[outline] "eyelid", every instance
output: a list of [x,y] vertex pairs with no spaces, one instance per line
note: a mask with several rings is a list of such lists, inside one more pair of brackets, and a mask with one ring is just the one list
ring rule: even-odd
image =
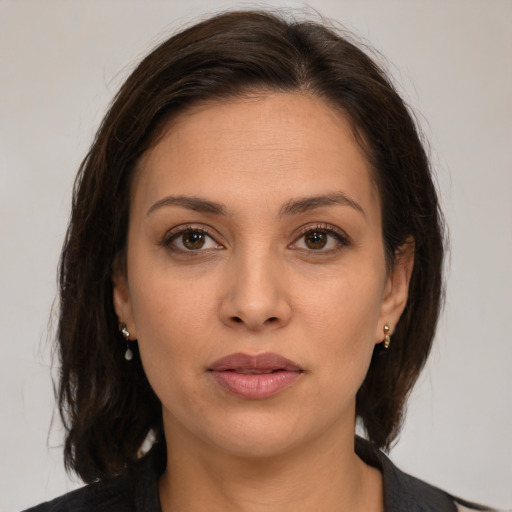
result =
[[[219,250],[220,248],[224,248],[224,245],[218,241],[218,236],[212,233],[213,229],[208,227],[192,224],[180,224],[182,225],[175,226],[166,231],[159,244],[160,245],[167,248],[172,251],[184,254],[191,255],[208,252],[214,250]],[[172,245],[173,241],[185,232],[198,232],[204,234],[210,238],[220,247],[213,249],[183,250]]]
[[[176,252],[191,255],[217,250],[224,248],[224,244],[218,241],[219,236],[216,234],[214,229],[208,226],[187,223],[176,226],[166,231],[159,244],[160,245]],[[336,251],[343,247],[351,245],[351,240],[344,230],[332,224],[326,223],[309,223],[298,228],[293,241],[288,247],[294,249],[293,246],[303,237],[307,234],[316,231],[321,231],[336,239],[338,247],[331,249],[311,249],[295,248],[296,249],[319,254],[328,254]],[[184,250],[172,245],[173,241],[182,234],[191,231],[203,233],[214,241],[219,247],[211,249]]]
[[[316,223],[312,224],[308,224],[300,227],[292,243],[289,247],[291,247],[296,244],[303,237],[307,234],[312,232],[319,231],[326,233],[326,234],[334,237],[338,243],[338,247],[335,249],[329,249],[325,250],[319,249],[309,249],[308,252],[320,254],[327,254],[337,250],[341,247],[348,246],[352,243],[350,238],[344,230],[334,225],[327,223]],[[297,249],[300,250],[308,250],[306,249]]]

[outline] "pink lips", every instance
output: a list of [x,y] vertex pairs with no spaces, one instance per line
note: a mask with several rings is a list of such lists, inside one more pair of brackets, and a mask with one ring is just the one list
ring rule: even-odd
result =
[[266,353],[255,356],[240,353],[236,353],[220,359],[209,368],[209,372],[219,385],[228,391],[243,398],[250,399],[262,399],[270,397],[291,386],[299,379],[303,371],[297,364],[276,354]]

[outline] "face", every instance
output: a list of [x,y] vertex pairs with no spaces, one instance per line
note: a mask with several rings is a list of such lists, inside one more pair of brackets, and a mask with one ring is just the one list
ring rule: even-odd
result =
[[381,203],[369,166],[344,116],[316,97],[298,93],[269,95],[206,104],[193,109],[173,120],[161,140],[141,158],[132,189],[126,272],[114,274],[114,304],[120,321],[126,323],[133,339],[138,339],[143,366],[153,389],[161,401],[167,442],[172,445],[213,450],[244,456],[271,456],[309,444],[354,437],[355,395],[366,374],[374,346],[384,339],[383,324],[395,326],[404,307],[412,264],[398,264],[387,272],[381,232]]

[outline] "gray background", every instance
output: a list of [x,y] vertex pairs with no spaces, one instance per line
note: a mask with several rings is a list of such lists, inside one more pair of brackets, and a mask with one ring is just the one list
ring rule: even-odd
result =
[[[430,362],[411,398],[406,424],[399,443],[391,452],[392,459],[405,470],[464,497],[504,508],[512,506],[512,155],[512,2],[508,0],[411,1],[407,0],[317,0],[307,4],[337,20],[382,52],[388,58],[390,71],[418,116],[431,147],[451,236],[451,256],[446,307]],[[66,226],[73,177],[110,100],[136,61],[165,36],[203,14],[235,6],[281,6],[305,8],[297,2],[252,3],[219,1],[6,0],[0,2],[0,369],[0,511],[16,510],[53,497],[77,486],[65,476],[61,461],[62,434],[57,417],[49,430],[55,412],[50,375],[51,337],[48,333],[48,317],[55,294],[55,269]]]

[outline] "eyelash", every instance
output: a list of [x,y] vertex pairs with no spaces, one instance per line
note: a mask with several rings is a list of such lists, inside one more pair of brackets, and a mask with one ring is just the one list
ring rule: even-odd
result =
[[[160,245],[167,248],[171,251],[179,254],[193,257],[201,253],[209,252],[212,250],[217,250],[224,247],[216,241],[215,237],[211,235],[210,231],[204,228],[192,225],[187,225],[171,229],[166,233]],[[292,247],[297,244],[300,240],[309,234],[317,233],[321,233],[334,238],[336,242],[336,247],[325,250],[322,248],[319,249],[295,248],[301,251],[319,255],[328,255],[339,250],[340,248],[352,245],[350,239],[341,229],[329,224],[322,223],[313,226],[309,225],[300,228],[298,236],[295,239],[288,247]],[[175,246],[174,242],[186,233],[200,233],[211,239],[219,246],[214,249],[209,249],[185,250]]]
[[[187,225],[174,228],[167,232],[162,240],[161,245],[165,247],[174,253],[178,253],[178,254],[192,257],[196,256],[200,253],[210,252],[212,249],[185,250],[175,246],[174,243],[179,238],[187,233],[200,233],[211,239],[219,246],[223,248],[210,233],[209,230],[193,225]],[[217,248],[212,250],[218,250]]]
[[299,235],[291,245],[296,245],[298,241],[305,237],[306,235],[316,233],[321,233],[334,238],[336,242],[336,247],[329,249],[296,249],[306,251],[309,253],[313,253],[320,256],[325,255],[329,255],[339,250],[343,247],[347,247],[351,245],[351,240],[345,232],[333,225],[324,223],[321,223],[314,226],[308,225],[300,228]]

